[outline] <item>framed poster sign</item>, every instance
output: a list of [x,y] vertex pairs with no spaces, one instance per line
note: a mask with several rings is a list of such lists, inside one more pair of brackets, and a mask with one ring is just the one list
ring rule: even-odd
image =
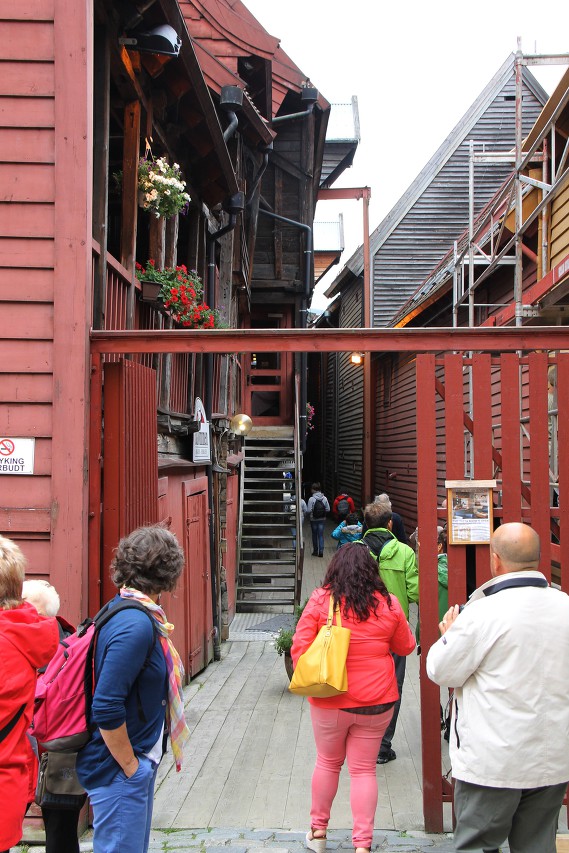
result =
[[492,498],[493,490],[496,486],[496,480],[463,480],[459,481],[446,481],[448,517],[448,544],[462,545],[467,544],[489,544],[491,535],[493,531],[493,502]]

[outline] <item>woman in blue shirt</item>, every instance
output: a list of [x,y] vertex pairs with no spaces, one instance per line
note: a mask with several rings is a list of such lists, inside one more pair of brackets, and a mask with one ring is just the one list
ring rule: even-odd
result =
[[184,565],[184,555],[174,535],[164,527],[141,527],[120,541],[112,566],[112,578],[119,591],[111,606],[122,599],[133,599],[139,606],[126,609],[102,627],[97,639],[95,655],[95,686],[90,720],[95,728],[92,740],[78,753],[77,776],[89,794],[94,814],[93,853],[145,853],[148,849],[156,772],[163,753],[166,736],[170,734],[177,769],[181,764],[181,751],[188,734],[184,718],[181,687],[183,670],[179,657],[169,638],[172,628],[159,604],[161,592],[174,590]]

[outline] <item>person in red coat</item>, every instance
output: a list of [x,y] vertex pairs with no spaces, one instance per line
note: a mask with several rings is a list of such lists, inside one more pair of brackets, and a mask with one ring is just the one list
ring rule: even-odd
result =
[[395,596],[389,594],[377,570],[377,566],[364,543],[345,543],[332,558],[322,585],[312,593],[297,624],[291,651],[294,667],[327,622],[331,596],[340,608],[342,625],[351,631],[347,660],[348,692],[324,698],[308,697],[317,755],[312,781],[311,828],[306,837],[306,847],[316,853],[326,853],[326,832],[342,766],[346,759],[350,776],[350,799],[353,815],[352,841],[356,853],[369,853],[373,841],[374,819],[378,797],[376,759],[384,733],[391,719],[399,694],[392,653],[403,656],[410,654],[416,646],[402,607]]
[[[334,519],[338,521],[344,520],[349,513],[355,513],[355,505],[353,499],[346,492],[341,492],[334,500],[332,508],[332,514]],[[347,502],[348,508],[346,512],[341,512],[338,507],[341,501]],[[343,508],[346,504],[342,504]]]
[[30,768],[35,767],[35,759],[27,733],[32,718],[37,669],[48,663],[55,653],[60,638],[56,619],[40,616],[32,605],[21,600],[26,561],[19,547],[9,539],[0,536],[0,671],[2,675],[2,688],[0,692],[0,798],[1,808],[0,831],[0,851],[6,852],[21,840],[22,825],[30,795]]

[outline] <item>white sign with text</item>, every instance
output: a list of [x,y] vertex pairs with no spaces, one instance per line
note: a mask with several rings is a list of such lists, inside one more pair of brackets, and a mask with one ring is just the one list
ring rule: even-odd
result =
[[20,438],[0,437],[0,474],[9,475],[32,475],[34,472],[34,462],[35,442],[35,438]]
[[206,418],[205,408],[200,398],[196,398],[194,414],[194,419],[199,422],[199,430],[193,434],[193,462],[211,462],[210,434],[210,425]]

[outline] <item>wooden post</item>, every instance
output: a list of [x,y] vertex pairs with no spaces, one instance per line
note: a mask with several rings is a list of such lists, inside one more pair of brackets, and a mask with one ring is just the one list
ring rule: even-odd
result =
[[[375,397],[372,380],[373,375],[372,368],[371,353],[365,353],[363,369],[363,439],[362,480],[363,502],[364,507],[372,498],[372,475],[374,468],[372,456],[373,404]],[[369,329],[372,325],[371,312],[370,257],[369,230],[369,201],[372,193],[368,189],[363,196],[363,232],[364,275],[363,288],[364,326]]]
[[[140,137],[141,107],[139,101],[133,101],[125,106],[124,117],[123,181],[122,204],[121,261],[123,266],[134,274],[134,264],[136,249],[138,198],[138,168]],[[132,285],[128,292],[127,309],[127,328],[132,329],[134,325],[134,309],[135,289]]]
[[[179,222],[179,216],[175,215],[167,219],[165,225],[165,267],[175,267],[177,264],[177,257]],[[172,353],[165,353],[162,359],[162,378],[160,390],[160,406],[166,410],[170,410],[171,375],[172,371]],[[170,316],[164,322],[165,329],[172,329],[174,324]]]
[[94,81],[94,141],[93,208],[93,235],[100,247],[100,255],[96,264],[93,282],[93,328],[105,328],[107,269],[108,209],[109,159],[110,93],[110,47],[106,29],[99,27],[95,30]]

